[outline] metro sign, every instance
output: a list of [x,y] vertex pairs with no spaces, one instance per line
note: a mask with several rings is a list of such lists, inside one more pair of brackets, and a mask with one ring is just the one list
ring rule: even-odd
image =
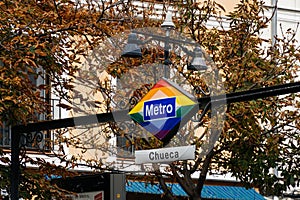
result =
[[175,113],[176,103],[176,97],[170,97],[172,98],[159,99],[155,100],[145,101],[144,104],[143,113],[144,121],[152,121],[150,120],[165,118],[176,117],[176,111]]
[[170,140],[185,123],[198,111],[197,104],[192,95],[188,93],[176,84],[164,78],[163,78],[154,85],[153,87],[141,100],[129,113],[130,117],[144,128],[153,135],[164,143],[168,143]]

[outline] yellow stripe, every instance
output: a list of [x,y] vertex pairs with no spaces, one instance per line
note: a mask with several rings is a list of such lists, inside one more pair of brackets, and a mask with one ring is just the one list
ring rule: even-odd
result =
[[[184,95],[179,91],[173,87],[171,85],[170,87],[166,87],[154,88],[149,91],[140,101],[129,113],[130,114],[136,113],[142,111],[143,106],[145,101],[151,100],[152,97],[159,91],[163,92],[166,96],[171,97],[176,97],[176,101],[177,105],[182,106],[194,105],[195,103],[195,102]],[[164,97],[163,95],[162,98]]]

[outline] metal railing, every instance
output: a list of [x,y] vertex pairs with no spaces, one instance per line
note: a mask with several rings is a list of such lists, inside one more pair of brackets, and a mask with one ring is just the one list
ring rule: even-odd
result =
[[[51,132],[47,131],[42,131],[44,132],[39,131],[41,132],[30,132],[24,133],[21,137],[21,143],[25,146],[30,150],[33,150],[40,149],[44,148],[45,142],[45,138],[47,138],[51,137]],[[6,148],[10,148],[11,146],[11,126],[7,125],[4,121],[2,126],[0,126],[0,147]],[[50,100],[51,106],[51,111],[49,120],[57,120],[62,118],[62,108],[57,106],[60,100],[56,99],[52,99]],[[45,115],[40,115],[42,116],[38,116],[38,119],[43,120],[45,120]]]

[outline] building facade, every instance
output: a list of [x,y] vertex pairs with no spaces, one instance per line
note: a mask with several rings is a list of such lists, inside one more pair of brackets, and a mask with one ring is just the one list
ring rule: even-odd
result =
[[[106,126],[100,127],[102,128],[97,127],[84,133],[84,131],[72,130],[68,133],[68,137],[72,136],[76,137],[81,134],[80,139],[86,139],[85,143],[89,146],[84,154],[84,158],[83,160],[91,158],[98,160],[101,160],[108,165],[114,165],[114,169],[125,172],[140,171],[142,166],[138,166],[132,165],[132,159],[128,158],[121,158],[115,155],[114,151],[115,151],[114,147],[117,146],[116,151],[121,151],[125,149],[128,151],[132,151],[131,146],[127,144],[126,138],[120,137],[112,137],[107,144],[106,138],[100,136],[99,132],[106,132]],[[300,41],[300,32],[297,28],[300,21],[300,1],[296,0],[292,0],[286,1],[282,0],[278,0],[277,8],[274,7],[276,2],[275,0],[267,0],[264,5],[269,9],[267,15],[271,16],[274,11],[274,17],[270,23],[270,27],[263,32],[262,36],[267,39],[271,39],[275,36],[280,36],[290,29],[297,30],[296,36]],[[44,158],[50,162],[59,163],[59,160],[55,160],[55,158],[45,155],[37,154],[36,152],[44,143],[43,141],[48,138],[55,139],[55,133],[50,132],[43,135],[43,140],[39,142],[38,146],[33,146],[33,144],[28,144],[27,148],[31,148],[31,157]],[[82,149],[70,147],[62,143],[63,144],[54,144],[53,149],[58,153],[66,154],[70,157],[74,156],[78,157],[82,156]],[[0,133],[1,137],[0,142],[1,147],[7,149],[8,154],[11,141],[11,131],[10,127],[5,126],[0,128]],[[55,97],[51,99],[52,107],[52,120],[77,116],[63,110],[56,106]],[[235,5],[240,2],[236,0],[232,1],[221,0],[217,1],[226,9],[224,16],[234,9]],[[207,178],[211,181],[223,179],[227,179],[228,182],[237,181],[236,179],[229,176],[212,175]],[[79,167],[74,170],[89,171],[91,170],[87,167]],[[290,192],[297,192],[300,188],[293,188]],[[44,120],[45,116],[41,116],[39,119]],[[87,95],[93,91],[85,91]],[[98,96],[97,99],[100,99],[104,97]],[[103,150],[107,151],[103,154]],[[104,80],[106,75],[103,75]]]

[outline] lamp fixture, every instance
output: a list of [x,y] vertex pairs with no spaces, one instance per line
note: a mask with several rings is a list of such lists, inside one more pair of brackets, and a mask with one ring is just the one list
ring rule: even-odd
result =
[[[164,59],[163,64],[165,65],[164,68],[164,73],[166,78],[168,74],[168,71],[167,66],[172,64],[172,63],[169,57],[170,51],[170,43],[169,39],[170,35],[170,30],[175,28],[175,25],[172,20],[172,12],[168,11],[165,18],[164,22],[160,26],[166,30],[166,36],[164,37],[153,35],[148,34],[153,37],[148,41],[150,41],[154,38],[158,39],[165,42],[164,53]],[[142,42],[138,41],[138,36],[136,35],[140,32],[131,32],[128,37],[128,41],[124,48],[124,49],[121,55],[123,57],[137,58],[141,58],[142,54],[141,49],[139,45],[147,43],[147,41]],[[187,70],[205,72],[208,68],[205,59],[204,59],[202,51],[200,47],[195,47],[194,51],[193,53],[189,52],[190,51],[186,49],[184,50],[188,53],[193,54],[193,59],[191,63],[187,65]],[[174,40],[171,41],[174,42]]]
[[162,28],[169,29],[174,29],[175,27],[175,25],[172,20],[172,12],[170,11],[168,11],[166,15],[166,17],[164,21],[161,25]]
[[207,70],[208,68],[206,64],[205,59],[204,59],[202,51],[200,47],[196,47],[194,50],[194,57],[191,63],[189,65],[188,63],[187,69],[190,70],[194,71],[198,71],[202,72]]
[[130,33],[128,37],[128,41],[121,55],[123,57],[139,58],[143,57],[142,56],[141,48],[138,45],[137,33]]

